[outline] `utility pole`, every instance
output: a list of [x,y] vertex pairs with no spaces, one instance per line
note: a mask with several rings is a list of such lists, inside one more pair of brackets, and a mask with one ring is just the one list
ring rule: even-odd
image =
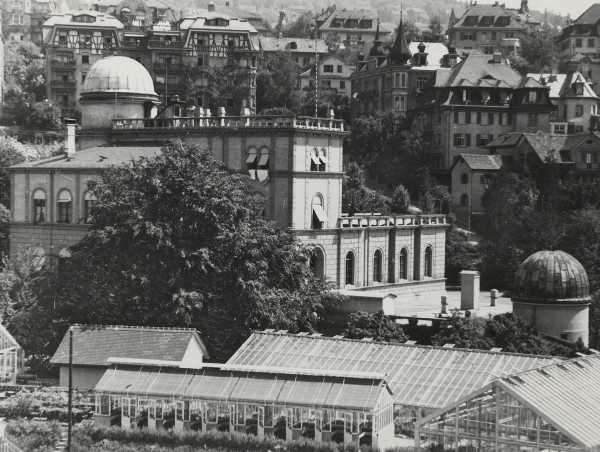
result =
[[314,115],[316,119],[318,116],[318,97],[319,89],[318,85],[319,81],[318,72],[319,68],[318,63],[318,30],[316,20],[314,26],[314,40],[315,62],[315,93],[314,91],[315,97],[315,104]]
[[73,390],[72,375],[73,353],[73,329],[71,325],[69,328],[69,372],[68,403],[68,427],[67,450],[69,452],[71,452],[72,436],[72,402]]

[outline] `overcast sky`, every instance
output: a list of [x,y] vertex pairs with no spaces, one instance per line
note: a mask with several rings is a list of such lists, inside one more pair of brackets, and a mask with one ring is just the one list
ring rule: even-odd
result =
[[[591,5],[597,2],[597,0],[529,0],[529,4],[530,8],[542,11],[546,9],[566,15],[568,12],[572,18],[576,18]],[[516,7],[520,6],[520,0],[506,0],[507,6]],[[483,1],[480,3],[492,3],[494,2]]]

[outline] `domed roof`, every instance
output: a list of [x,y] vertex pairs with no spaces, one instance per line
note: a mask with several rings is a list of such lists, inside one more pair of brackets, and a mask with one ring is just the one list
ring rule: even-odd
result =
[[589,301],[590,296],[588,275],[581,263],[568,253],[561,251],[539,251],[528,257],[519,267],[516,273],[513,299],[517,300],[538,302],[559,301],[570,301],[574,302]]
[[109,56],[98,61],[92,66],[85,79],[82,90],[82,95],[94,93],[114,93],[133,94],[147,96],[157,97],[152,78],[144,66],[135,60],[124,56]]

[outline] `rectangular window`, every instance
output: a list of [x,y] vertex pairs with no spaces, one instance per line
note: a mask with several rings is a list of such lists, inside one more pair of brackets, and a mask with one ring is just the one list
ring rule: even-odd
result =
[[453,139],[454,146],[464,147],[466,145],[465,136],[464,134],[454,134],[454,141]]
[[339,88],[341,89],[345,89],[345,81],[340,81],[339,84]]
[[575,117],[582,117],[584,113],[584,106],[579,104],[575,106]]
[[528,116],[528,127],[537,127],[538,125],[538,115],[535,113],[529,113]]
[[407,74],[405,73],[401,73],[401,88],[406,88],[407,82]]
[[467,147],[471,146],[471,135],[469,134],[465,134],[465,146]]
[[476,122],[479,126],[482,122],[482,114],[481,112],[477,112],[477,117]]
[[337,65],[337,73],[342,73],[343,71],[343,66],[341,65]]
[[469,111],[465,112],[465,124],[471,124],[471,113],[472,112]]
[[82,64],[89,64],[89,55],[82,55]]
[[588,38],[588,47],[592,48],[595,47],[595,39],[593,38]]
[[326,73],[332,73],[334,72],[333,67],[333,65],[324,65],[323,68],[323,72]]
[[575,41],[575,47],[581,47],[583,46],[583,42],[581,38],[577,38]]
[[400,87],[400,75],[399,73],[395,73],[394,76],[394,88],[396,88]]
[[427,80],[426,78],[418,78],[416,82],[417,85],[417,89],[421,90],[425,87]]
[[456,111],[454,113],[454,124],[459,124],[459,113],[460,112]]
[[492,112],[488,113],[488,124],[490,125],[494,125],[494,113],[490,113]]
[[493,135],[489,134],[478,134],[477,137],[477,146],[483,147],[490,143],[493,139]]
[[537,99],[538,99],[537,95],[537,91],[532,90],[530,91],[529,92],[528,99],[529,103],[537,103]]
[[406,96],[400,96],[400,110],[401,112],[405,112],[406,110]]

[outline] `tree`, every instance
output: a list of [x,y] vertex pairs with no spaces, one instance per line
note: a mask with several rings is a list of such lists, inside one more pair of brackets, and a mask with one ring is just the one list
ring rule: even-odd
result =
[[541,32],[528,34],[521,38],[521,47],[518,56],[514,56],[511,60],[511,65],[522,74],[533,73],[551,72],[556,63],[556,55],[554,47],[554,42],[555,34],[551,28],[546,28]]
[[315,20],[314,16],[312,12],[308,11],[300,15],[294,22],[290,23],[283,33],[285,37],[304,38],[313,38],[314,34],[314,28]]
[[465,231],[460,230],[453,226],[446,234],[445,255],[446,260],[445,264],[446,272],[446,279],[449,284],[460,284],[460,272],[463,270],[478,270],[481,260],[481,255],[477,244],[472,242],[469,234]]
[[356,312],[350,314],[344,333],[345,337],[353,339],[372,338],[377,341],[394,342],[405,342],[408,338],[404,333],[402,327],[386,316],[383,312],[379,312],[372,314],[364,312]]
[[342,200],[343,210],[350,215],[361,212],[362,213],[370,212],[387,213],[389,209],[389,200],[378,192],[366,186],[364,171],[357,163],[352,162],[348,166],[346,174],[343,184],[343,196]]
[[72,249],[72,256],[60,263],[55,288],[57,312],[54,319],[64,327],[70,323],[119,323],[151,325],[174,325],[198,328],[203,334],[215,359],[226,359],[254,329],[279,328],[295,331],[312,330],[325,308],[336,296],[326,292],[321,281],[313,277],[308,266],[309,250],[301,246],[291,235],[258,216],[261,204],[247,193],[253,192],[246,176],[231,173],[206,151],[173,142],[158,157],[107,170],[94,190],[99,201],[92,213],[91,232]]
[[280,51],[275,54],[266,57],[257,76],[257,86],[256,90],[257,100],[257,110],[262,111],[266,109],[279,108],[286,108],[294,112],[298,111],[300,104],[300,97],[297,93],[296,86],[296,82],[299,70],[298,65],[293,61],[289,52]]
[[408,212],[410,205],[410,194],[406,188],[400,183],[394,190],[391,200],[391,211],[394,213],[404,214]]

